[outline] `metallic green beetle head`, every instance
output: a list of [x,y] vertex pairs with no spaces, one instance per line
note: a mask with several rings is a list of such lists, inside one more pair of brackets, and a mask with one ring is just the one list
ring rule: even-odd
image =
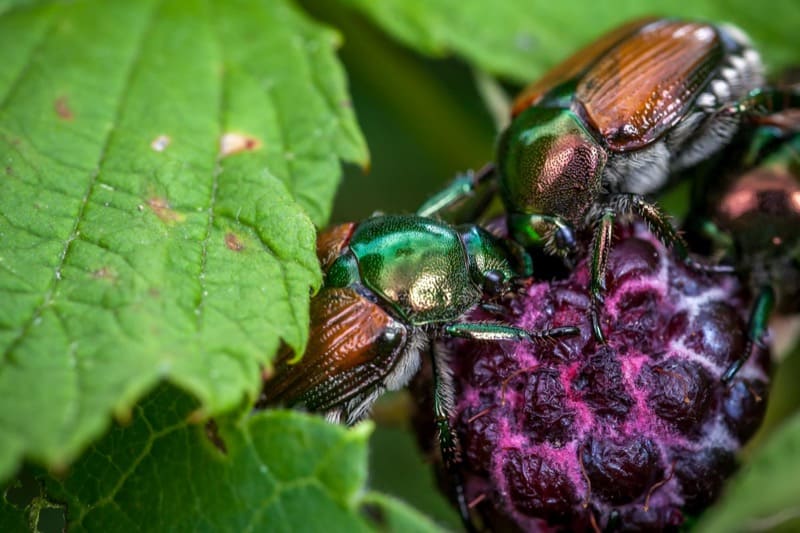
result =
[[501,295],[509,291],[512,287],[512,281],[524,277],[530,277],[533,273],[531,259],[522,247],[513,242],[499,239],[480,227],[473,225],[466,225],[458,228],[459,233],[467,251],[470,275],[474,283],[480,287],[486,295],[491,296]]
[[607,157],[606,151],[591,135],[578,116],[569,110],[532,106],[517,116],[501,138],[498,149],[498,162],[503,198],[512,220],[511,228],[514,236],[532,244],[544,244],[546,240],[554,241],[556,248],[572,245],[571,225],[580,226],[601,191],[601,180]]
[[416,325],[454,320],[479,303],[484,296],[490,297],[503,294],[514,288],[514,280],[531,274],[531,261],[520,246],[497,238],[474,224],[455,228],[437,220],[417,216],[387,215],[368,219],[360,223],[350,237],[347,248],[328,268],[325,283],[327,287],[363,286],[392,308],[406,323]]
[[358,224],[349,241],[348,248],[328,269],[325,285],[340,287],[362,284],[376,295],[407,323],[417,325],[456,319],[479,302],[481,294],[472,279],[469,267],[468,253],[456,230],[443,222],[418,216],[388,215],[369,218]]

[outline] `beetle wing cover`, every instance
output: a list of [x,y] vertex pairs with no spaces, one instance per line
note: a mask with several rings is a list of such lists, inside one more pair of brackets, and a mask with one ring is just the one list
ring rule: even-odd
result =
[[357,224],[352,222],[348,222],[333,226],[319,233],[317,237],[316,246],[316,252],[323,272],[327,272],[328,269],[338,257],[342,255],[348,244]]
[[578,51],[566,60],[555,66],[535,82],[529,85],[518,95],[513,104],[512,114],[513,118],[529,107],[536,104],[552,89],[568,81],[580,78],[595,62],[599,58],[613,46],[654,20],[652,17],[629,22],[605,34]]
[[665,20],[660,20],[644,27],[609,50],[585,73],[576,89],[576,98],[583,107],[589,122],[603,137],[611,150],[618,151],[634,150],[649,144],[675,125],[685,115],[699,93],[708,84],[720,65],[725,49],[715,28],[707,24]]
[[[405,328],[376,304],[366,299],[350,288],[325,288],[311,300],[310,314],[311,320],[309,342],[302,359],[294,364],[290,364],[290,353],[282,354],[277,362],[274,375],[265,385],[260,405],[279,403],[289,406],[302,402],[309,410],[318,411],[330,409],[379,384],[401,356],[405,343]],[[385,332],[391,328],[400,333],[390,345],[383,341]]]

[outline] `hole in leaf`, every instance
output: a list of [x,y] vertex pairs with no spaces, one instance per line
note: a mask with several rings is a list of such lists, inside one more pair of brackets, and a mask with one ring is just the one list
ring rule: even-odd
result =
[[66,506],[49,503],[44,507],[39,510],[37,531],[44,533],[60,533],[66,531]]
[[20,473],[18,477],[10,483],[5,493],[5,500],[9,503],[18,508],[23,509],[29,506],[35,498],[41,495],[41,487],[32,472],[27,469],[23,469]]

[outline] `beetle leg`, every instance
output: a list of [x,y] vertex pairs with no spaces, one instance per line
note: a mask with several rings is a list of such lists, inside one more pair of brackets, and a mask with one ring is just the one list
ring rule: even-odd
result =
[[766,285],[761,287],[751,307],[750,314],[748,321],[748,340],[744,350],[738,359],[728,367],[722,375],[721,379],[723,383],[728,384],[750,357],[755,347],[763,344],[763,340],[767,330],[769,318],[775,302],[775,295],[771,286]]
[[460,446],[456,434],[451,425],[451,416],[453,412],[453,380],[445,358],[433,342],[430,350],[433,369],[434,391],[433,390],[434,417],[437,428],[440,449],[446,473],[449,478],[463,524],[468,532],[476,532],[466,498],[464,481],[461,466],[462,462]]
[[715,248],[726,250],[732,249],[734,245],[732,237],[727,233],[723,231],[711,220],[704,220],[701,226],[700,233],[706,238],[712,242]]
[[723,108],[720,113],[730,115],[743,115],[758,124],[776,125],[791,131],[798,131],[800,124],[793,115],[783,116],[780,112],[800,108],[800,85],[792,85],[787,87],[773,87],[756,89],[734,104]]
[[484,302],[479,304],[480,308],[488,313],[498,316],[502,317],[508,311],[506,307],[502,305],[496,303],[490,302]]
[[476,172],[470,171],[459,174],[443,189],[428,199],[417,211],[417,215],[427,217],[439,216],[444,212],[455,209],[468,198],[474,196],[479,188],[483,185],[492,182],[490,187],[484,193],[479,202],[464,219],[473,220],[483,214],[496,192],[495,174],[495,167],[493,163],[489,163]]
[[672,225],[668,216],[656,205],[647,201],[639,195],[626,195],[629,202],[630,208],[638,215],[645,220],[652,231],[666,247],[673,249],[680,259],[690,268],[699,272],[719,274],[727,274],[734,273],[735,269],[729,265],[711,264],[698,261],[689,254],[688,246]]
[[457,322],[443,326],[443,332],[446,336],[461,338],[490,341],[524,341],[535,342],[551,340],[561,337],[579,334],[579,328],[572,326],[557,327],[538,331],[533,331],[505,324],[481,322]]
[[616,211],[610,208],[605,208],[593,236],[591,262],[590,299],[591,299],[589,312],[594,336],[597,341],[602,343],[606,342],[600,323],[600,313],[604,303],[604,295],[606,288],[606,274],[609,254],[612,246],[613,226]]
[[513,240],[526,248],[537,247],[543,247],[546,253],[560,258],[566,262],[576,252],[577,244],[573,229],[570,225],[559,217],[538,214],[511,214],[507,217],[509,232]]

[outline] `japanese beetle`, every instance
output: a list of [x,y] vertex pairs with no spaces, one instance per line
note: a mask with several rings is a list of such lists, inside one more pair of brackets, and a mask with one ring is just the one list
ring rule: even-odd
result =
[[691,210],[686,224],[688,240],[701,252],[721,255],[733,263],[739,273],[747,278],[754,296],[748,324],[748,344],[745,350],[721,377],[728,383],[747,360],[757,344],[763,343],[772,309],[791,314],[800,311],[800,108],[766,117],[763,125],[751,131],[742,132],[729,149],[699,170],[700,176],[693,183]]
[[598,314],[603,302],[607,263],[614,219],[619,215],[635,214],[645,219],[664,243],[672,247],[688,264],[702,270],[724,271],[728,269],[697,264],[689,256],[685,244],[666,216],[648,197],[662,191],[678,172],[702,161],[726,145],[736,133],[742,119],[775,95],[757,90],[763,83],[761,59],[742,32],[731,26],[667,19],[645,19],[626,24],[591,43],[524,90],[513,104],[511,125],[499,137],[495,167],[486,172],[461,177],[423,206],[419,213],[431,215],[470,193],[483,182],[494,180],[508,212],[509,235],[520,243],[563,257],[573,256],[578,245],[576,232],[592,229],[591,314],[595,338],[604,340]]
[[[429,218],[410,216],[377,216],[356,224],[342,224],[320,235],[317,252],[325,275],[324,288],[311,300],[309,345],[301,360],[293,362],[287,353],[278,360],[273,376],[266,382],[259,406],[278,403],[324,413],[330,421],[352,424],[364,417],[382,392],[404,387],[421,366],[421,354],[430,350],[435,379],[434,407],[443,459],[453,477],[457,492],[461,487],[457,466],[460,459],[455,434],[451,429],[452,385],[446,359],[433,341],[441,337],[456,337],[495,341],[531,342],[578,334],[577,327],[560,327],[536,332],[501,323],[469,322],[463,316],[477,306],[496,307],[503,297],[517,288],[519,279],[530,274],[530,260],[517,244],[502,240],[475,225],[453,227]],[[456,494],[465,524],[469,524],[469,512],[462,493]]]

